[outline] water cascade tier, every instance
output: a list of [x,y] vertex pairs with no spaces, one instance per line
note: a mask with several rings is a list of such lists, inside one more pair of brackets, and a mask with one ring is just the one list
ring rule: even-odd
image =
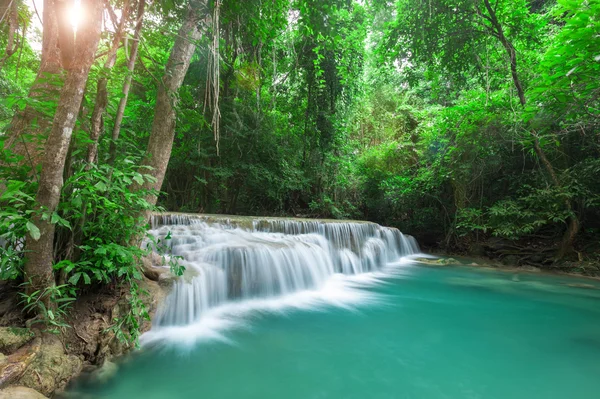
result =
[[151,234],[169,247],[170,256],[176,256],[186,269],[184,276],[176,281],[171,292],[154,320],[154,328],[188,325],[197,322],[207,310],[231,301],[241,301],[249,299],[278,297],[301,291],[318,289],[336,274],[355,275],[377,271],[401,258],[418,252],[418,245],[413,237],[402,234],[398,229],[385,227],[369,222],[301,219],[232,217],[222,216],[171,214],[158,214],[153,216]]

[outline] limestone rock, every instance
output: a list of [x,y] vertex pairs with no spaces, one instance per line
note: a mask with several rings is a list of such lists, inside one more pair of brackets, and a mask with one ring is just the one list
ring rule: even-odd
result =
[[149,255],[142,258],[142,270],[144,275],[149,279],[153,281],[159,281],[163,275],[171,273],[169,267],[165,267],[164,260],[161,256],[153,252]]
[[100,382],[105,383],[114,376],[115,376],[118,370],[118,366],[114,363],[110,361],[105,360],[103,365],[92,373],[93,377],[97,379]]
[[34,334],[31,330],[27,328],[7,327],[0,327],[0,352],[7,354],[12,353],[22,346],[30,341],[34,338]]
[[528,265],[524,265],[523,267],[522,265],[520,269],[525,271],[532,272],[541,272],[541,269],[537,267]]
[[82,367],[82,361],[76,356],[66,354],[63,345],[58,337],[47,333],[43,338],[42,345],[38,355],[31,363],[19,381],[19,384],[35,389],[45,395],[50,395],[58,389],[62,389],[71,378],[79,373]]
[[41,348],[41,339],[37,338],[32,342],[20,348],[15,352],[9,356],[8,355],[0,365],[0,388],[8,386],[17,380],[22,376],[29,366],[38,355]]
[[48,398],[35,390],[27,387],[21,386],[12,386],[7,388],[0,390],[0,399],[46,399]]

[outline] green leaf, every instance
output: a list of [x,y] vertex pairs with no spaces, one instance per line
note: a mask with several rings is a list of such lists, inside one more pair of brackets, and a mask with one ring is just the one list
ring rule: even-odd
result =
[[144,182],[143,176],[139,173],[133,176],[133,180],[139,184],[140,185],[142,185]]
[[93,186],[95,187],[99,190],[97,191],[103,192],[107,190],[107,187],[105,183],[101,181],[99,181]]
[[39,239],[41,235],[39,228],[31,222],[29,220],[26,224],[26,227],[32,239],[36,241],[39,240]]
[[73,285],[77,285],[78,282],[81,277],[82,273],[80,272],[76,273],[68,280],[69,283]]

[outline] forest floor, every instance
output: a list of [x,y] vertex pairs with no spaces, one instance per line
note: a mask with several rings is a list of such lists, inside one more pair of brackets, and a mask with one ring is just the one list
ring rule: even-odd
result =
[[[17,298],[18,287],[3,283],[0,287],[0,399],[5,392],[2,388],[12,386],[21,389],[32,389],[47,397],[51,397],[65,388],[69,381],[83,373],[103,378],[116,370],[111,359],[121,356],[134,347],[133,343],[128,343],[115,336],[115,331],[112,327],[116,322],[126,316],[129,308],[128,295],[128,287],[115,285],[84,294],[74,304],[65,322],[70,326],[56,333],[52,333],[33,323],[36,319],[27,319]],[[144,277],[139,283],[140,287],[149,294],[140,297],[149,314],[153,315],[167,292],[156,282]],[[140,327],[140,332],[148,331],[152,323],[145,319]]]

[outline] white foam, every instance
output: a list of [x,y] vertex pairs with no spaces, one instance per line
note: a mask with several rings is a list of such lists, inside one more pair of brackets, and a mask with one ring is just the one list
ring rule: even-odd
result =
[[262,221],[243,228],[223,222],[209,223],[191,218],[174,218],[171,225],[155,226],[151,233],[170,244],[172,254],[183,258],[182,263],[187,269],[186,275],[174,284],[172,291],[157,313],[151,331],[143,335],[141,341],[143,345],[163,343],[187,346],[206,339],[232,343],[224,333],[234,329],[249,328],[252,316],[265,313],[283,314],[296,310],[316,311],[334,307],[353,310],[360,306],[376,304],[382,299],[366,288],[382,282],[382,277],[401,276],[409,255],[419,252],[416,241],[395,229],[387,228],[371,223],[302,221],[288,220]]
[[376,293],[368,289],[376,285],[384,284],[386,278],[408,275],[411,269],[407,266],[411,264],[410,257],[402,258],[386,267],[384,271],[352,275],[334,274],[319,290],[305,290],[278,297],[268,298],[257,298],[228,302],[205,311],[196,322],[181,326],[163,326],[151,329],[142,336],[140,341],[143,346],[175,346],[183,348],[188,348],[202,342],[223,342],[231,345],[236,344],[226,334],[236,330],[252,329],[252,319],[259,315],[270,314],[284,315],[296,311],[324,311],[334,308],[342,308],[349,311],[355,311],[362,307],[366,307],[384,304],[386,299],[384,295]]

